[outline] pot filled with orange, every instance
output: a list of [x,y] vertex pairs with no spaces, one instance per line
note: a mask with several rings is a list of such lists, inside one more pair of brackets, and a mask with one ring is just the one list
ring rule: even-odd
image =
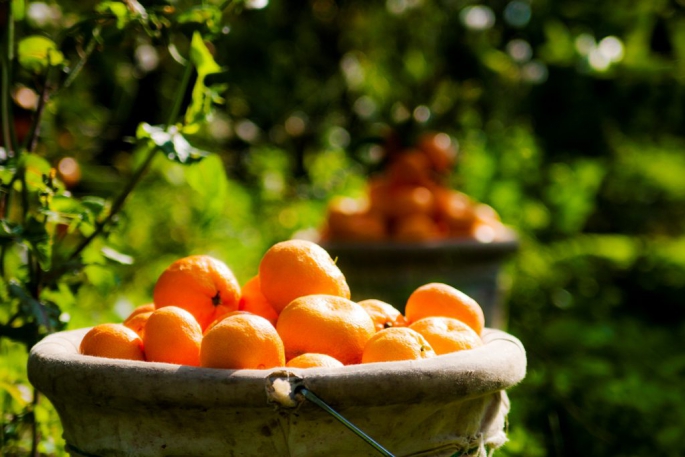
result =
[[483,308],[489,325],[502,328],[506,317],[502,305],[502,290],[500,275],[502,263],[518,249],[518,240],[514,231],[502,223],[498,214],[493,208],[450,186],[450,177],[457,159],[456,141],[444,132],[425,133],[408,146],[398,146],[391,140],[384,146],[386,158],[382,169],[368,178],[365,194],[361,198],[335,197],[329,203],[320,242],[339,261],[355,291],[355,300],[372,295],[383,299],[402,309],[402,299],[416,287],[429,282],[444,282],[463,290],[477,299]]
[[[283,456],[378,455],[379,446],[386,455],[488,455],[506,442],[505,423],[509,407],[506,390],[525,378],[526,352],[515,336],[485,326],[484,312],[476,300],[446,283],[428,283],[416,288],[405,300],[403,312],[376,297],[354,302],[345,274],[323,247],[308,240],[285,240],[267,249],[254,276],[241,286],[225,262],[203,254],[178,259],[162,272],[155,283],[152,301],[136,307],[124,321],[52,334],[32,348],[27,372],[33,385],[51,400],[62,421],[68,453],[73,456],[152,456],[175,455],[216,456]],[[375,447],[344,423],[352,423]]]

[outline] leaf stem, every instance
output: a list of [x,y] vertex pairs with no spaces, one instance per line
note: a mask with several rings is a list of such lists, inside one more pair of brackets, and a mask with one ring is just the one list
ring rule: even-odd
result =
[[97,39],[100,35],[101,30],[101,26],[99,25],[93,29],[92,37],[81,56],[81,57],[72,70],[69,74],[67,78],[60,89],[64,89],[70,86],[81,71],[85,65],[88,59],[95,49],[97,43]]
[[178,91],[168,118],[167,117],[166,127],[170,126],[175,122],[178,117],[186,90],[189,84],[190,79],[193,72],[194,67],[189,58],[186,62],[183,76],[181,82],[181,90]]
[[50,71],[52,67],[48,67],[44,83],[41,91],[33,121],[25,144],[25,148],[27,152],[33,152],[37,145],[41,119],[45,108],[50,97],[49,88],[49,79]]
[[155,147],[151,145],[146,145],[147,153],[144,161],[128,182],[125,187],[114,202],[106,218],[101,221],[97,224],[93,233],[81,242],[70,256],[68,261],[75,260],[80,254],[95,238],[101,234],[122,208],[125,201],[128,196],[136,186],[148,168],[155,156],[157,151]]
[[[128,196],[133,190],[149,167],[156,155],[158,149],[153,145],[148,144],[144,147],[148,150],[144,161],[129,181],[113,204],[107,217],[97,224],[93,233],[82,241],[68,259],[67,262],[75,260],[80,254],[96,237],[100,235],[121,209]],[[178,115],[186,89],[189,83],[193,67],[189,61],[186,66],[179,90],[178,91],[168,120],[165,128],[169,127]]]
[[4,142],[8,157],[13,157],[18,148],[15,133],[13,128],[13,120],[12,111],[10,107],[11,90],[10,85],[11,69],[14,56],[14,18],[12,2],[4,2],[3,8],[6,8],[7,22],[3,39],[4,49],[2,49],[2,71],[0,92],[0,113],[2,116],[2,129]]

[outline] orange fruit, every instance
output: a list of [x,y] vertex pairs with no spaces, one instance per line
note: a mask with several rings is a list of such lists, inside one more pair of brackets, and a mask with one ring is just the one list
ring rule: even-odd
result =
[[400,311],[393,306],[380,300],[374,299],[367,299],[358,302],[358,304],[364,308],[373,320],[375,327],[377,331],[390,327],[402,327],[406,326],[406,320]]
[[433,316],[423,318],[410,325],[409,328],[418,332],[427,340],[436,353],[438,355],[455,352],[462,350],[471,349],[482,345],[482,341],[480,337],[471,327],[459,320],[453,318]]
[[431,132],[420,137],[417,143],[417,147],[426,154],[434,170],[440,173],[448,172],[455,163],[458,154],[457,143],[450,136],[445,133],[437,132]]
[[304,353],[320,353],[328,355],[337,359],[345,365],[360,363],[364,346],[368,340],[375,332],[374,322],[364,308],[349,299],[337,296],[319,294],[300,297],[294,300],[281,312],[276,328],[284,343],[287,361]]
[[475,220],[473,225],[470,229],[470,235],[477,240],[486,243],[502,239],[506,237],[506,228],[500,219],[499,215],[491,206],[481,203],[476,205],[474,209],[475,215]]
[[159,277],[154,287],[153,296],[156,308],[161,308],[167,306],[177,306],[187,310],[192,314],[203,329],[220,316],[230,311],[237,310],[240,297],[240,286],[231,269],[218,259],[205,255],[196,255],[182,258],[172,263]]
[[430,189],[424,186],[402,186],[389,189],[389,198],[391,203],[386,210],[388,217],[398,218],[413,214],[419,214],[432,215],[435,209],[435,198]]
[[97,325],[90,329],[84,336],[80,344],[79,350],[81,354],[86,355],[120,359],[137,360],[141,361],[145,360],[143,349],[143,342],[137,333],[122,324],[110,323],[106,323]]
[[200,366],[211,368],[240,369],[265,369],[285,365],[284,346],[276,330],[270,322],[263,317],[247,313],[237,313],[223,319],[214,326],[207,332],[202,341],[200,355]]
[[328,207],[327,218],[327,228],[329,238],[335,240],[358,241],[372,241],[381,240],[386,237],[386,226],[383,216],[377,211],[369,211],[369,202],[366,200],[359,200],[347,198],[337,198],[332,200]]
[[277,243],[267,250],[260,262],[259,269],[259,274],[262,293],[279,314],[290,302],[299,297],[315,294],[322,294],[338,296],[345,298],[350,298],[350,290],[343,274],[325,249],[313,242],[304,240],[290,240]]
[[425,241],[437,239],[441,237],[442,233],[438,224],[429,216],[425,214],[413,214],[402,217],[396,220],[393,231],[393,239],[399,241],[407,242],[408,241]]
[[326,354],[310,353],[305,353],[293,358],[287,362],[286,367],[303,368],[323,367],[330,368],[335,368],[344,366],[340,361]]
[[409,296],[405,308],[405,316],[410,325],[415,322],[425,317],[436,316],[450,317],[460,320],[469,326],[480,336],[484,326],[484,315],[481,307],[474,299],[452,286],[442,283],[429,283],[419,287]]
[[144,331],[144,341],[145,353],[148,361],[163,362],[182,365],[199,366],[200,345],[202,340],[202,329],[193,315],[184,309],[174,306],[166,306],[153,312],[148,319]]
[[147,321],[153,311],[146,312],[141,312],[133,314],[126,319],[122,324],[135,331],[142,339],[144,335],[144,329]]
[[381,362],[424,359],[437,356],[436,354],[426,339],[419,333],[407,327],[390,327],[382,330],[373,335],[366,345],[363,352],[362,363]]
[[238,314],[255,314],[248,311],[242,310],[236,310],[223,315],[214,321],[203,330],[203,335],[205,335],[216,325],[224,319],[231,316]]
[[328,229],[330,238],[335,240],[356,241],[380,241],[387,238],[387,230],[385,222],[381,215],[373,212],[368,213],[352,214],[329,220]]
[[259,276],[257,275],[247,281],[242,288],[241,293],[241,297],[239,303],[239,310],[246,311],[256,315],[262,316],[275,326],[278,318],[278,314],[268,301],[261,291]]
[[154,303],[149,303],[141,305],[140,305],[134,308],[132,312],[127,316],[126,320],[130,319],[138,314],[150,312],[154,311],[156,309]]
[[463,193],[455,190],[443,188],[435,188],[434,193],[436,200],[437,215],[438,219],[445,222],[453,236],[463,236],[467,235],[476,219],[476,215],[473,202],[470,197]]
[[431,164],[429,158],[422,152],[418,150],[408,150],[397,155],[392,162],[388,165],[387,172],[388,179],[392,184],[403,185],[423,185],[431,181],[430,172]]

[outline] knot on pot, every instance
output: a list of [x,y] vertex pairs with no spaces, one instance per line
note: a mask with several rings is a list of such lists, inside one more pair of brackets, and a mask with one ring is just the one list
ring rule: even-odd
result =
[[266,389],[267,402],[276,406],[276,408],[285,408],[289,409],[296,408],[304,401],[303,395],[298,394],[298,388],[304,385],[303,379],[288,371],[277,371],[271,373],[266,379],[265,389]]

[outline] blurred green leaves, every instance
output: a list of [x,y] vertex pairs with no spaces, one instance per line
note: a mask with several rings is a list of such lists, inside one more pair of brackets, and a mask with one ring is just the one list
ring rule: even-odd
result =
[[209,51],[200,33],[194,32],[191,43],[190,52],[190,59],[197,71],[197,78],[192,91],[192,97],[191,102],[185,114],[185,121],[186,125],[192,125],[205,120],[211,109],[212,104],[224,102],[221,93],[226,90],[226,85],[221,83],[208,85],[206,82],[207,77],[214,74],[220,73],[221,69]]
[[208,155],[208,152],[199,149],[192,146],[177,126],[171,126],[166,128],[159,126],[152,126],[146,123],[141,123],[137,131],[137,136],[139,140],[148,140],[153,147],[163,153],[168,159],[183,164],[190,164],[201,160]]
[[21,66],[30,71],[37,74],[44,73],[50,66],[59,66],[65,63],[65,59],[63,54],[58,48],[54,41],[46,37],[35,35],[20,39],[18,46],[18,61]]

